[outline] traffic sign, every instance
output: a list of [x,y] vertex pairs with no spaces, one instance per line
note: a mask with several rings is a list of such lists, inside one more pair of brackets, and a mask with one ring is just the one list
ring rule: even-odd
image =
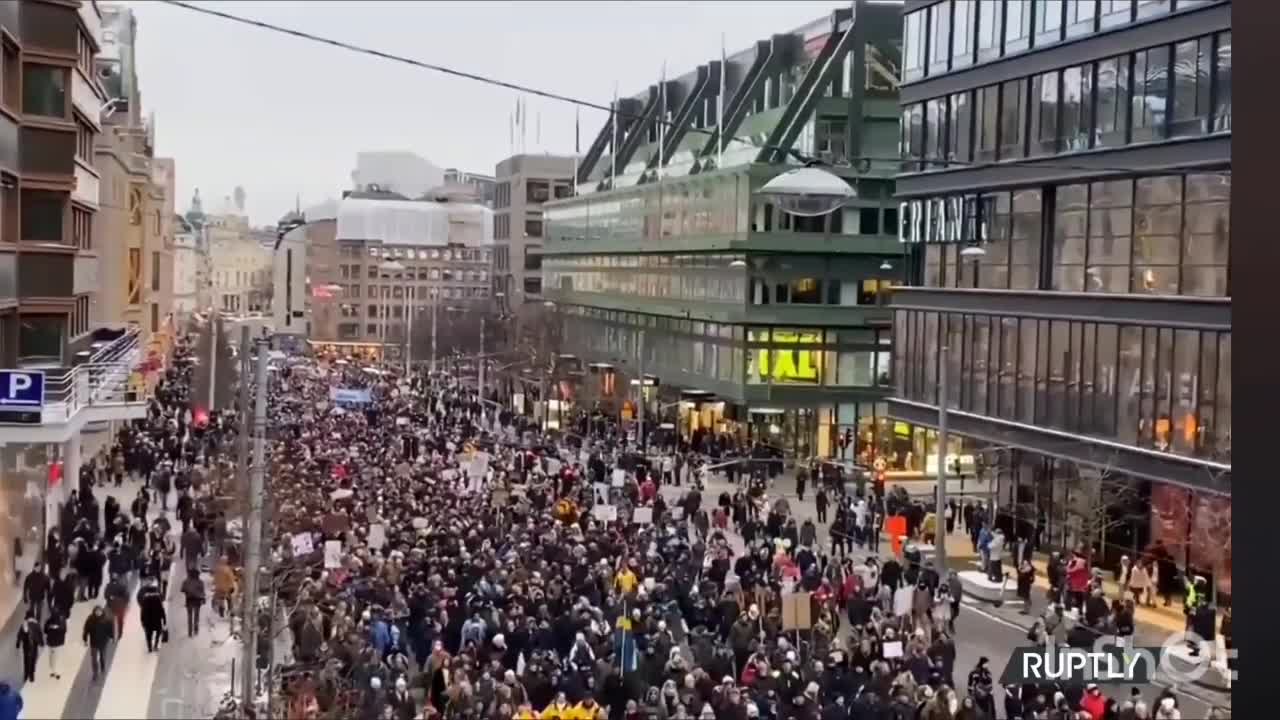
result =
[[27,410],[38,410],[43,408],[45,400],[45,374],[40,371],[0,370],[0,410],[18,409]]

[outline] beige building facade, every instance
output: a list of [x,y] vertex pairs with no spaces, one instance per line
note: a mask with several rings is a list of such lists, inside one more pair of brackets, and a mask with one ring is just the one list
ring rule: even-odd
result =
[[247,217],[236,214],[208,215],[204,228],[208,243],[210,263],[211,299],[213,307],[221,312],[237,315],[268,312],[270,308],[272,257],[271,248],[263,244],[249,225]]

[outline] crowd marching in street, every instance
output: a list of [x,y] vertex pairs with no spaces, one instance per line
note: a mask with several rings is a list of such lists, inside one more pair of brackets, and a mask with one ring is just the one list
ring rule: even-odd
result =
[[[1005,658],[982,658],[974,667],[956,667],[962,587],[956,573],[934,567],[917,546],[936,537],[939,519],[929,512],[910,521],[913,541],[879,556],[884,518],[921,512],[907,498],[853,487],[819,467],[797,474],[798,498],[812,494],[824,532],[772,494],[776,463],[753,453],[706,452],[709,440],[671,452],[644,453],[619,432],[550,433],[449,378],[354,362],[293,357],[273,365],[269,396],[270,598],[260,603],[260,635],[274,661],[258,668],[279,687],[270,716],[289,718],[549,720],[1179,720],[1178,695],[1108,697],[1095,687],[997,686]],[[240,541],[222,490],[230,482],[229,441],[239,431],[234,413],[214,412],[206,424],[193,422],[189,407],[192,367],[182,345],[146,419],[123,431],[103,460],[87,465],[37,568],[24,579],[29,620],[18,640],[30,680],[39,652],[53,653],[66,639],[65,620],[75,602],[102,604],[71,639],[90,643],[97,673],[106,647],[124,632],[146,631],[148,648],[158,647],[170,632],[163,599],[171,562],[183,561],[188,634],[198,634],[204,605],[235,612]],[[1132,600],[1101,597],[1082,555],[1049,569],[1052,604],[1028,638],[1072,643],[1071,633],[1123,632],[1133,624]],[[972,509],[949,508],[943,520],[950,527],[962,511],[993,577],[1003,577],[1006,541]],[[150,480],[129,508],[98,502],[96,488],[122,481],[127,474]],[[1030,594],[1035,571],[1026,555],[1015,559],[1018,595]],[[711,473],[727,474],[736,490],[705,498]],[[1125,581],[1136,590],[1151,580],[1146,562],[1132,566]],[[122,627],[129,602],[141,603],[143,629]],[[338,403],[334,388],[368,391],[368,402]],[[172,497],[176,527],[154,506]],[[200,570],[213,576],[207,591]]]

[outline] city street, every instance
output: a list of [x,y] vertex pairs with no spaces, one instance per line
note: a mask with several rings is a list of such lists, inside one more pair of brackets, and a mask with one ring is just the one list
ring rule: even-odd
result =
[[[990,604],[966,597],[961,612],[956,621],[956,646],[955,681],[963,687],[969,671],[974,668],[981,657],[988,657],[993,674],[998,678],[1014,648],[1029,645],[1026,634],[1034,617],[1021,615],[1018,606],[1007,603],[998,609]],[[808,489],[806,500],[801,503],[796,496],[793,476],[788,473],[777,478],[768,494],[769,499],[786,498],[798,524],[807,519],[812,520],[818,528],[818,541],[826,543],[828,524],[818,522],[812,486]],[[1230,706],[1230,693],[1220,689],[1196,686],[1175,688],[1180,696],[1180,707],[1185,718],[1205,717],[1212,705]],[[733,492],[734,488],[721,475],[710,480],[703,496],[703,508],[713,509],[721,492]],[[1138,646],[1159,646],[1167,635],[1157,628],[1139,625],[1136,635]],[[679,498],[688,488],[665,486],[661,489],[669,501]],[[730,532],[726,534],[735,553],[743,551],[742,538],[736,533]],[[1143,687],[1144,695],[1149,701],[1159,694],[1161,686]],[[1128,689],[1112,688],[1110,694],[1115,697],[1128,696]],[[888,540],[882,540],[880,558],[891,553]],[[869,554],[864,551],[853,556],[863,561]],[[1042,611],[1044,605],[1036,603],[1035,610]]]

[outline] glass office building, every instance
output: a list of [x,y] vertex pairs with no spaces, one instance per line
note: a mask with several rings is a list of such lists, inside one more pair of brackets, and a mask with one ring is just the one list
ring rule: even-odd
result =
[[1018,530],[1036,531],[1043,545],[1099,548],[1108,564],[1162,540],[1182,565],[1213,578],[1219,593],[1230,594],[1231,362],[1230,238],[1231,46],[1230,2],[1200,0],[918,0],[904,5],[899,237],[909,255],[909,286],[894,291],[893,398],[887,402],[891,418],[923,426],[936,425],[939,403],[947,403],[951,430],[981,447],[987,471],[999,477],[998,504]]
[[[899,220],[892,179],[897,167],[900,14],[897,7],[862,1],[792,32],[778,34],[726,59],[722,99],[719,59],[618,103],[618,122],[611,117],[580,163],[577,196],[545,204],[544,296],[556,303],[564,352],[583,362],[574,401],[633,418],[642,396],[651,420],[687,437],[709,432],[772,445],[794,458],[870,455],[878,447],[898,447],[905,464],[912,440],[910,428],[897,441],[885,401],[890,392],[891,332],[886,290],[903,278],[902,248],[895,238]],[[826,218],[794,218],[754,195],[765,182],[796,165],[787,148],[827,160],[859,193],[855,202]]]

